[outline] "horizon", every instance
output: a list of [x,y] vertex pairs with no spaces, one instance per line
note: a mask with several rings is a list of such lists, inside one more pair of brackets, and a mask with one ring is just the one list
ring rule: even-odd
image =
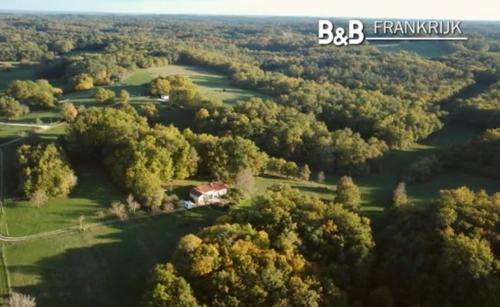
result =
[[[374,5],[371,1],[358,1],[354,3],[341,3],[336,4],[332,1],[316,0],[310,0],[307,5],[295,0],[278,0],[269,4],[264,0],[255,0],[251,1],[243,0],[236,1],[222,0],[185,0],[180,3],[172,0],[147,0],[138,2],[134,0],[95,0],[64,2],[57,0],[47,0],[42,4],[35,0],[17,0],[16,4],[8,3],[0,3],[0,12],[13,13],[78,14],[87,14],[136,15],[152,15],[223,16],[274,17],[301,17],[308,18],[323,17],[346,18],[363,18],[372,19],[376,18],[393,19],[436,19],[478,21],[500,21],[499,10],[493,9],[498,5],[492,0],[477,0],[472,7],[463,3],[453,3],[453,1],[443,1],[435,4],[433,0],[423,0],[418,3],[402,4],[395,0],[385,0]],[[31,9],[23,9],[27,7]]]

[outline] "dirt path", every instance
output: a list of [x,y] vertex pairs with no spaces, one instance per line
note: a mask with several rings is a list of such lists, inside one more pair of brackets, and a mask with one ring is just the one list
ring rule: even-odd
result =
[[46,130],[54,127],[60,124],[61,123],[53,124],[36,124],[20,123],[2,122],[0,122],[0,125],[9,126],[27,127],[36,128],[42,130]]

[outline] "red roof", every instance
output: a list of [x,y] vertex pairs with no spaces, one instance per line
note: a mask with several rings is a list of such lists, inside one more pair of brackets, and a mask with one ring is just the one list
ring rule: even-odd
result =
[[198,195],[196,196],[201,195],[209,192],[218,191],[225,189],[226,189],[226,186],[223,181],[214,181],[216,182],[211,182],[207,184],[200,185],[192,189],[191,194]]

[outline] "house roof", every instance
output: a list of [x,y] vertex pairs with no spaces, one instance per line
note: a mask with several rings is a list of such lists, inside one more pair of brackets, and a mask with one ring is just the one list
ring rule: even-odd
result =
[[198,196],[209,192],[218,191],[225,189],[226,189],[226,186],[223,181],[215,181],[209,183],[197,186],[191,190],[191,194]]

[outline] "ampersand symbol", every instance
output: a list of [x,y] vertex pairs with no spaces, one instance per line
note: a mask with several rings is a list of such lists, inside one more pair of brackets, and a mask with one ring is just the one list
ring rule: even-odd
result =
[[335,30],[336,34],[334,38],[333,43],[337,46],[344,45],[348,45],[348,39],[347,35],[344,35],[345,31],[343,28],[340,27]]

